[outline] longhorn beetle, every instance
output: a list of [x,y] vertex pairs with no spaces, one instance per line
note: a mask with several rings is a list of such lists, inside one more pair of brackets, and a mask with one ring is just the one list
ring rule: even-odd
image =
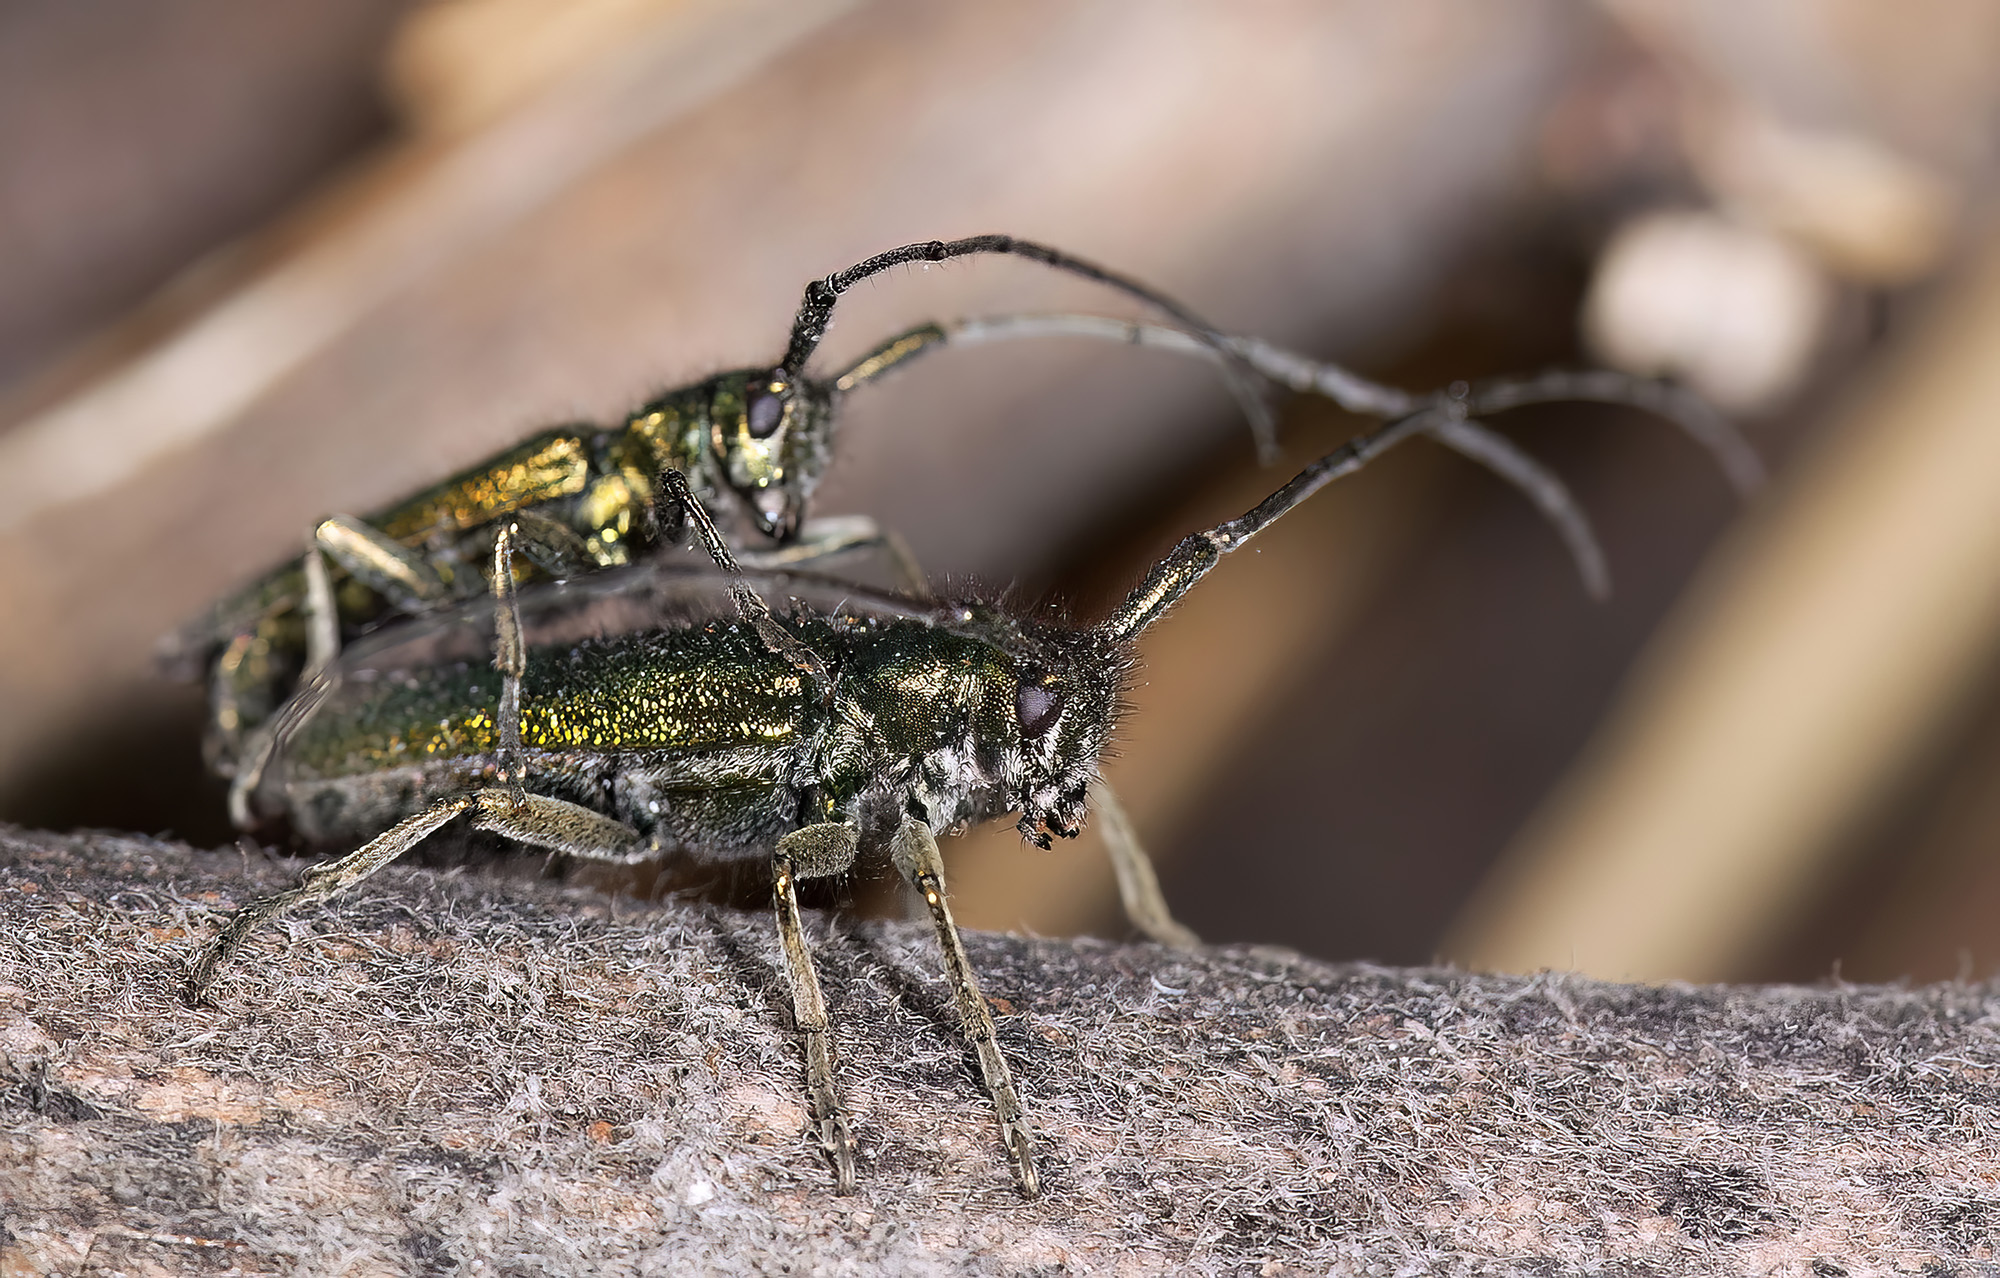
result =
[[[906,584],[921,591],[922,578],[898,544],[864,520],[805,522],[811,497],[831,457],[839,409],[846,394],[933,349],[1031,337],[1099,338],[1179,350],[1217,360],[1268,455],[1273,426],[1252,378],[1328,397],[1357,412],[1392,418],[1434,403],[1249,339],[1225,336],[1180,303],[1136,280],[1048,246],[1002,235],[903,245],[808,285],[779,363],[726,372],[651,399],[615,427],[563,426],[545,432],[363,519],[335,514],[318,522],[302,562],[266,576],[229,598],[165,645],[166,660],[186,673],[205,668],[211,692],[207,753],[216,772],[233,777],[229,807],[239,827],[252,824],[248,804],[271,745],[270,725],[297,688],[351,640],[379,625],[463,603],[485,589],[481,571],[501,522],[513,524],[519,554],[544,575],[570,577],[633,562],[694,528],[712,554],[770,567],[806,561],[877,541],[896,552]],[[1083,315],[1017,315],[911,327],[829,378],[806,372],[844,292],[881,272],[911,262],[940,262],[977,254],[1017,255],[1108,286],[1163,312],[1174,327]],[[1754,477],[1755,460],[1700,402],[1670,387],[1599,373],[1555,375],[1483,389],[1431,429],[1440,440],[1483,461],[1526,490],[1561,527],[1595,591],[1605,576],[1581,524],[1544,472],[1504,441],[1463,418],[1525,403],[1583,398],[1635,404],[1673,417],[1718,452],[1733,478]],[[708,508],[725,499],[739,505],[776,549],[759,551],[722,535]]]
[[[501,519],[515,524],[517,550],[536,570],[560,578],[623,564],[679,538],[694,504],[730,500],[742,505],[760,534],[779,543],[805,538],[789,557],[804,559],[875,539],[873,528],[851,520],[814,530],[803,522],[812,494],[831,456],[839,403],[845,395],[943,342],[946,332],[930,323],[897,335],[833,377],[816,378],[807,371],[842,294],[861,282],[899,265],[992,253],[1023,257],[1102,284],[1152,306],[1228,360],[1228,378],[1265,441],[1270,435],[1269,414],[1215,331],[1185,307],[1143,284],[1047,246],[1002,235],[903,245],[809,284],[794,319],[787,348],[777,364],[730,370],[643,403],[614,428],[574,425],[552,428],[365,518],[334,514],[316,523],[304,560],[250,584],[166,644],[165,661],[187,673],[205,666],[212,696],[207,749],[213,767],[227,776],[246,770],[252,787],[271,720],[298,685],[353,638],[381,622],[461,603],[485,591],[481,572]],[[233,814],[242,820],[241,790],[231,796]]]
[[[494,539],[491,606],[404,624],[361,645],[317,675],[287,711],[256,800],[320,840],[366,840],[352,852],[309,869],[298,887],[241,907],[191,965],[187,994],[198,1001],[258,925],[351,887],[453,822],[571,856],[623,864],[672,855],[717,862],[768,861],[777,927],[804,1053],[805,1086],[814,1128],[842,1193],[856,1186],[855,1144],[834,1070],[833,1029],[801,924],[796,883],[845,873],[858,857],[887,858],[922,898],[1021,1193],[1039,1192],[1035,1139],[950,910],[936,835],[1014,812],[1023,837],[1041,846],[1078,833],[1091,803],[1138,637],[1222,560],[1314,493],[1413,435],[1465,424],[1468,393],[1419,408],[1322,456],[1244,515],[1181,540],[1101,623],[1086,627],[1029,618],[992,603],[869,599],[850,589],[828,593],[782,578],[668,576],[657,566],[528,592],[528,612],[555,618],[549,642],[524,639],[523,600],[513,569],[520,522],[501,520]],[[492,667],[467,658],[466,635],[481,649],[490,616]],[[613,626],[604,617],[622,607],[640,619]]]

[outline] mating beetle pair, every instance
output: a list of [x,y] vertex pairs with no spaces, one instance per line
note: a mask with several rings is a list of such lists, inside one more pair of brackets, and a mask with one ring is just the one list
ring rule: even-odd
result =
[[[1668,408],[1742,475],[1746,455],[1728,430],[1658,387],[1593,373],[1415,398],[1217,331],[1144,287],[1038,245],[987,238],[898,249],[809,287],[786,357],[773,371],[728,375],[654,402],[633,423],[675,404],[682,447],[586,471],[582,487],[536,486],[534,469],[511,453],[372,522],[328,521],[299,572],[304,592],[209,632],[223,652],[217,683],[238,675],[228,658],[280,633],[257,628],[297,612],[309,639],[298,688],[272,681],[274,710],[237,766],[237,816],[285,815],[302,834],[359,848],[309,871],[299,888],[242,908],[197,960],[189,985],[198,997],[258,924],[356,883],[453,821],[573,856],[621,863],[668,856],[769,863],[778,929],[800,1030],[814,1127],[843,1191],[855,1186],[855,1143],[838,1094],[831,1026],[799,917],[796,882],[845,873],[858,857],[887,857],[923,898],[1021,1190],[1038,1192],[1034,1138],[950,913],[935,835],[1013,812],[1023,836],[1041,844],[1077,833],[1090,806],[1110,804],[1097,779],[1137,637],[1225,556],[1329,482],[1415,434],[1429,434],[1501,471],[1555,517],[1592,581],[1602,570],[1586,525],[1557,480],[1474,420],[1474,414],[1543,398],[1604,398]],[[826,458],[834,395],[932,344],[1034,332],[1111,336],[1201,352],[1233,371],[1325,393],[1395,419],[1316,461],[1244,516],[1182,540],[1105,620],[1088,628],[1038,621],[989,603],[888,597],[793,576],[746,572],[702,501],[721,485],[747,500],[767,533],[797,532],[799,507],[758,496],[791,483],[802,503]],[[842,287],[895,261],[937,260],[970,252],[1012,252],[1107,281],[1168,311],[1171,326],[1078,316],[1021,316],[915,330],[828,383],[802,373]],[[323,554],[359,583],[440,581],[429,595],[381,587],[369,607],[399,615],[334,658],[330,649],[373,615],[343,610]],[[1178,939],[1136,844],[1112,840],[1134,919],[1154,935]],[[617,565],[686,522],[718,565],[713,573],[674,572],[658,562]],[[812,464],[739,486],[729,463],[780,437]],[[431,508],[456,510],[400,537],[394,521]],[[569,584],[516,585],[522,559]],[[620,509],[619,538],[607,542],[592,518]],[[623,486],[620,501],[590,502],[597,486]]]
[[[686,520],[725,502],[741,507],[761,536],[786,548],[764,562],[809,560],[875,539],[873,529],[850,521],[803,529],[804,514],[831,456],[840,398],[952,337],[940,326],[927,323],[890,339],[847,369],[821,380],[806,373],[840,296],[858,283],[902,263],[994,253],[1027,257],[1100,282],[1154,305],[1220,350],[1220,340],[1197,318],[1144,286],[1043,246],[998,235],[903,246],[814,283],[808,290],[779,363],[735,370],[657,396],[613,427],[569,426],[549,430],[363,520],[339,514],[319,522],[300,566],[276,571],[233,596],[178,638],[176,657],[184,668],[207,664],[211,691],[209,760],[221,773],[254,777],[266,730],[288,696],[353,638],[382,622],[460,604],[485,592],[484,570],[500,520],[514,523],[521,556],[547,576],[559,578],[625,564],[681,538]],[[959,343],[990,339],[996,331],[960,334]]]

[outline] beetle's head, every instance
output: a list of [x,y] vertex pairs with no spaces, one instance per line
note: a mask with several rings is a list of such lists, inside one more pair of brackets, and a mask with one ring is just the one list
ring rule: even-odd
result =
[[1127,657],[1089,633],[1062,634],[1060,643],[1041,643],[1035,659],[1018,664],[1014,700],[1014,725],[1019,737],[1021,765],[1014,802],[1021,814],[1017,827],[1025,839],[1047,849],[1053,837],[1076,837],[1087,813],[1088,793],[1111,739]]
[[746,506],[763,534],[782,541],[796,534],[812,492],[831,456],[830,437],[833,419],[832,390],[824,385],[767,368],[727,374],[718,379],[710,404],[711,444],[724,481]]

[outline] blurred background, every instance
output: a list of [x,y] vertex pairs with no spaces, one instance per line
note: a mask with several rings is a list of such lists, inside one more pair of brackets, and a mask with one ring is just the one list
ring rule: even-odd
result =
[[[612,417],[658,389],[778,355],[804,282],[900,242],[997,231],[1046,241],[1150,281],[1214,320],[1409,387],[1591,363],[1683,378],[1741,422],[1775,475],[1747,507],[1691,443],[1645,415],[1582,405],[1512,414],[1501,424],[1572,483],[1607,543],[1615,597],[1589,604],[1553,536],[1518,495],[1466,462],[1419,443],[1322,495],[1214,575],[1154,634],[1112,771],[1180,915],[1209,940],[1279,943],[1321,956],[1660,979],[1934,979],[2000,964],[2000,300],[2000,245],[1989,226],[2000,109],[2000,10],[1974,0],[1655,0],[1157,5],[1131,0],[942,7],[909,0],[290,0],[8,0],[0,26],[0,819],[174,833],[211,845],[232,837],[197,752],[202,694],[151,674],[153,642],[233,584],[296,553],[315,515],[374,508],[556,420]],[[1065,341],[945,352],[853,398],[820,513],[865,512],[902,533],[931,573],[1096,615],[1182,534],[1239,512],[1291,473],[1256,466],[1246,428],[1211,372],[1170,354]],[[978,926],[1122,936],[1109,870],[1090,837],[1043,854],[1000,827],[948,849],[963,919]],[[1033,308],[1131,314],[1117,299],[1025,263],[994,259],[880,277],[844,304],[826,354],[841,358],[914,321]],[[1281,427],[1294,465],[1358,428],[1322,403],[1285,403]]]

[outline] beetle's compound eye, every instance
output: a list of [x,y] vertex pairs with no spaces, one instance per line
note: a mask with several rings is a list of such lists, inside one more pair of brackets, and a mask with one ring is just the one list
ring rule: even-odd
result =
[[[755,384],[749,388],[746,399],[746,428],[751,438],[761,440],[770,438],[778,429],[783,419],[784,403],[782,396],[783,384],[773,380]],[[773,386],[780,387],[775,392]]]
[[1062,689],[1048,680],[1029,678],[1019,684],[1016,697],[1017,718],[1024,738],[1037,738],[1045,734],[1060,718],[1064,700]]

